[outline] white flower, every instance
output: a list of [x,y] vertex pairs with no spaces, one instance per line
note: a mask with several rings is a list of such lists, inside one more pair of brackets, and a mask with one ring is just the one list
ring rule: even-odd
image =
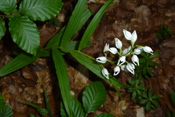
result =
[[115,46],[119,49],[123,48],[122,47],[122,43],[118,38],[114,38],[115,40]]
[[139,48],[134,49],[134,53],[137,55],[141,54],[143,48],[141,47],[137,47]]
[[117,76],[120,72],[120,68],[121,67],[117,66],[114,68],[114,74],[112,75]]
[[143,49],[146,53],[148,53],[153,54],[153,50],[149,47],[148,46],[144,46]]
[[126,71],[127,71],[126,66],[127,65],[121,65],[121,70]]
[[100,63],[106,63],[107,59],[107,58],[103,56],[101,57],[96,58],[96,61]]
[[139,58],[135,55],[134,54],[131,58],[131,59],[134,64],[134,65],[139,66]]
[[124,29],[123,30],[124,35],[127,40],[131,40],[133,44],[134,43],[135,43],[137,39],[137,34],[135,30],[134,31],[132,34],[128,31]]
[[130,52],[131,48],[131,46],[123,50],[122,54],[125,55],[129,52]]
[[135,67],[134,64],[130,63],[129,62],[126,66],[126,69],[134,75],[134,71]]
[[109,73],[107,69],[105,68],[103,68],[101,72],[103,76],[107,79],[109,79]]
[[109,47],[109,51],[113,54],[115,54],[119,51],[114,47],[111,47],[110,49]]
[[109,52],[109,45],[110,44],[106,43],[104,48],[103,51],[105,53]]
[[125,63],[126,59],[126,56],[123,56],[119,58],[117,65],[119,66]]

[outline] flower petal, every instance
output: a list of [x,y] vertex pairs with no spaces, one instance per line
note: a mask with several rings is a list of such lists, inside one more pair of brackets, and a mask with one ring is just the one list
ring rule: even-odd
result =
[[134,75],[134,71],[135,67],[132,63],[128,63],[126,66],[126,69],[131,73]]
[[113,54],[115,54],[119,51],[114,47],[111,47],[110,49],[109,47],[109,51]]
[[129,46],[129,47],[123,50],[122,54],[125,55],[131,50],[131,46]]
[[143,49],[146,53],[148,53],[153,54],[153,50],[148,46],[144,46]]
[[107,79],[109,79],[109,73],[107,69],[105,68],[103,68],[101,72],[103,76]]
[[132,38],[132,36],[130,32],[124,29],[123,30],[124,35],[127,40],[131,40]]
[[107,58],[103,56],[101,57],[96,58],[96,61],[100,63],[106,63],[107,59]]
[[114,68],[114,74],[112,75],[117,76],[120,72],[120,68],[121,67],[117,66]]
[[134,48],[134,53],[137,55],[141,54],[143,48],[139,47],[135,49]]
[[125,63],[126,59],[126,56],[123,56],[119,58],[117,65],[119,66]]
[[118,38],[114,38],[115,40],[115,46],[119,49],[123,48],[122,47],[122,43]]
[[104,53],[109,52],[109,45],[110,44],[106,43],[104,48],[103,51]]
[[139,58],[135,55],[134,54],[131,58],[131,59],[134,64],[134,65],[139,66]]
[[134,31],[132,34],[132,42],[135,43],[137,39],[137,34],[135,30]]

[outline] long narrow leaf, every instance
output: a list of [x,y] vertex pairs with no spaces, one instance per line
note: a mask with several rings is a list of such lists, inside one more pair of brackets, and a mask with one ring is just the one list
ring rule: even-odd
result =
[[5,24],[5,21],[0,17],[0,41],[1,39],[5,34],[6,30]]
[[79,48],[78,50],[82,50],[86,45],[88,41],[92,35],[96,28],[98,24],[104,13],[108,7],[113,1],[114,0],[108,0],[101,8],[94,17],[89,25],[86,30],[82,38],[80,43]]
[[52,55],[54,63],[56,70],[56,72],[58,80],[59,86],[60,88],[63,101],[66,111],[70,117],[71,117],[72,114],[71,109],[71,98],[69,85],[69,81],[67,71],[66,65],[64,61],[63,57],[60,52],[59,50],[55,49],[52,50]]
[[67,45],[67,44],[71,39],[75,33],[76,29],[80,28],[79,27],[79,24],[82,18],[83,14],[85,10],[85,7],[87,0],[78,0],[78,1],[75,7],[71,17],[70,18],[70,19],[67,25],[61,41],[61,46],[63,46],[63,47]]
[[[101,73],[102,67],[97,64],[82,54],[81,52],[77,51],[72,51],[70,52],[73,57],[80,63],[86,67],[95,74],[101,78],[105,80],[106,80],[102,74]],[[116,78],[115,81],[113,77],[110,78],[112,79],[108,81],[112,81],[110,82],[118,86],[123,87],[127,87],[121,83],[119,81],[118,82]]]
[[[47,48],[58,47],[62,36],[65,30],[65,27],[63,27],[49,42],[46,47]],[[85,23],[89,18],[91,16],[92,12],[88,9],[87,8],[84,12],[80,22],[79,21],[78,27],[73,31],[76,32],[85,24]],[[66,49],[67,46],[70,42],[65,46]]]

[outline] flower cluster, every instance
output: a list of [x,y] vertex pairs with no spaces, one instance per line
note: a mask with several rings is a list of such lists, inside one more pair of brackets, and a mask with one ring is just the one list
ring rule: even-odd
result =
[[[147,53],[153,54],[153,50],[149,47],[148,46],[144,46],[136,45],[135,47],[135,43],[137,39],[137,34],[135,30],[132,34],[129,31],[125,30],[123,30],[124,35],[126,39],[131,41],[131,46],[130,46],[122,51],[122,43],[118,38],[114,38],[115,40],[115,46],[117,47],[110,47],[108,43],[106,43],[103,51],[104,55],[105,56],[103,56],[96,58],[96,61],[103,64],[107,62],[111,62],[110,60],[107,59],[107,55],[109,52],[113,54],[118,54],[119,58],[117,62],[113,62],[111,63],[115,63],[116,65],[114,69],[114,74],[112,75],[117,76],[120,72],[121,70],[125,71],[129,71],[130,73],[134,74],[134,72],[135,66],[139,66],[139,60],[138,55],[142,53],[142,51],[146,52]],[[105,68],[103,68],[102,71],[101,70],[103,76],[107,79],[109,79],[109,73],[107,69]],[[133,62],[129,62],[125,59],[129,56],[131,56],[131,61]]]

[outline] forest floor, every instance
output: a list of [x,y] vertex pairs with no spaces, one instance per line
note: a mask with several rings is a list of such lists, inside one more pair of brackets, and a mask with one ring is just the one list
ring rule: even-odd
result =
[[[139,106],[135,101],[130,98],[131,95],[121,88],[120,89],[122,96],[122,100],[118,95],[112,86],[105,82],[107,93],[107,99],[104,105],[94,113],[87,115],[91,117],[103,112],[107,112],[111,113],[117,117],[164,117],[167,112],[174,110],[174,108],[170,100],[170,92],[175,91],[175,18],[175,0],[169,0],[114,0],[105,13],[90,40],[93,44],[82,51],[94,57],[102,56],[104,45],[107,43],[114,46],[114,38],[117,37],[123,42],[123,48],[129,47],[129,42],[124,38],[123,29],[131,31],[136,30],[138,38],[135,44],[150,46],[154,51],[161,53],[153,61],[158,63],[158,66],[152,68],[154,75],[147,80],[145,78],[144,82],[146,87],[153,87],[153,94],[162,94],[162,97],[158,101],[160,105],[158,109],[145,112],[142,106]],[[55,116],[59,116],[60,110],[60,102],[61,98],[59,90],[52,60],[47,58],[40,58],[33,63],[21,69],[0,79],[0,90],[6,101],[12,108],[14,112],[14,117],[28,117],[30,113],[36,113],[34,109],[18,102],[15,100],[20,99],[40,105],[44,105],[44,101],[42,83],[44,82],[50,101],[51,108]],[[90,83],[97,80],[102,80],[94,75],[83,66],[77,63],[69,56],[65,56],[70,83],[71,93],[72,96],[79,97],[84,87]],[[44,47],[49,40],[59,31],[61,27],[65,25],[69,18],[75,4],[75,0],[63,0],[64,5],[61,11],[56,17],[60,21],[60,25],[58,26],[48,22],[37,22],[40,33],[40,47]],[[13,59],[14,56],[12,52],[16,46],[11,41],[10,37],[7,35],[4,39],[0,41],[0,68]],[[170,26],[172,32],[172,36],[163,40],[159,40],[156,35],[156,31],[159,30],[160,25]],[[103,4],[107,0],[89,0],[87,6],[95,13]],[[121,72],[116,78],[123,83],[126,83],[127,79],[131,77],[131,74],[127,72]],[[78,40],[82,32],[86,26],[74,36],[73,40]]]

